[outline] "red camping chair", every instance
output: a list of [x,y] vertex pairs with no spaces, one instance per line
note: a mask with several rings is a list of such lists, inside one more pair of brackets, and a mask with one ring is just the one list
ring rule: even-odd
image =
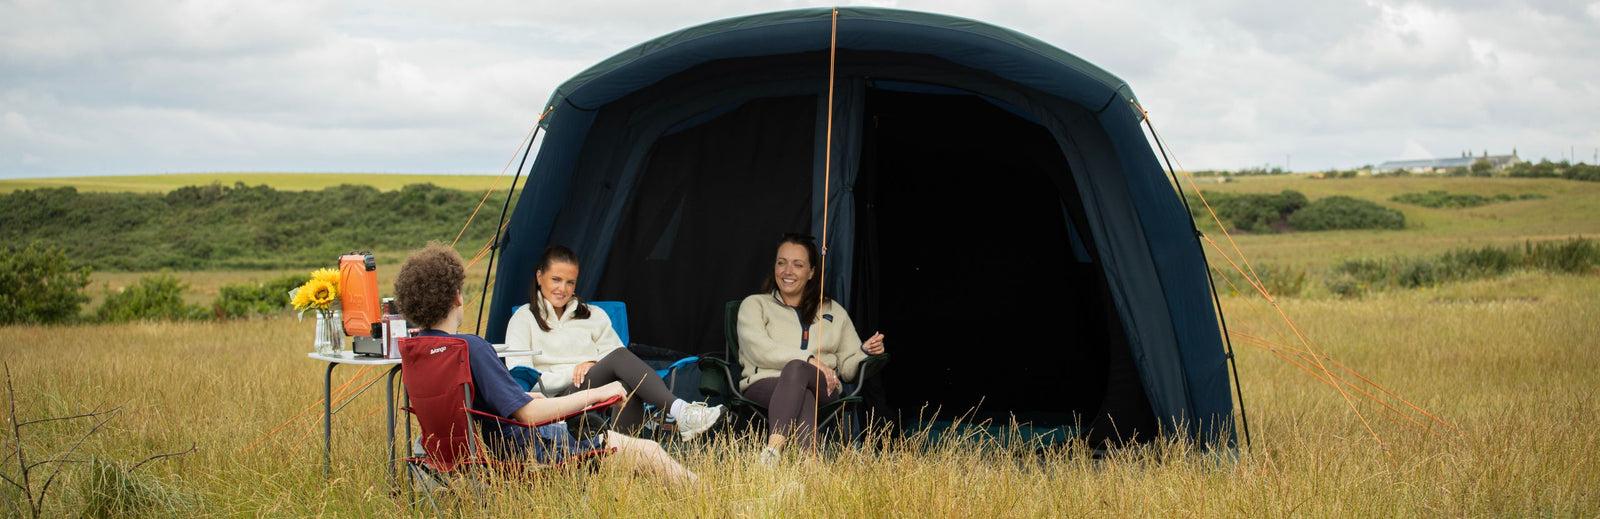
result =
[[[402,408],[417,420],[421,432],[419,438],[424,455],[405,459],[413,478],[442,483],[445,476],[464,473],[467,468],[479,466],[510,475],[523,473],[526,468],[524,463],[492,459],[478,432],[471,415],[495,419],[502,423],[525,428],[533,426],[471,409],[474,390],[468,344],[465,340],[453,337],[413,337],[399,340],[402,359],[402,377],[410,405]],[[587,412],[615,406],[623,399],[615,397],[573,413],[534,426],[545,425]],[[567,457],[560,464],[615,452],[615,447],[607,447]]]

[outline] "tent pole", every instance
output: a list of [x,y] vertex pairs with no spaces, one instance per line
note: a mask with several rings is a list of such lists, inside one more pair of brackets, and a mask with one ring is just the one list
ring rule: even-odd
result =
[[[831,156],[836,52],[837,40],[838,8],[834,7],[831,13],[831,20],[828,77],[827,118],[825,128],[825,148],[823,196],[824,200],[822,241],[820,253],[822,260],[819,270],[819,313],[826,294],[826,263],[828,243],[828,224],[831,172]],[[823,391],[814,391],[813,416],[820,418],[820,399]],[[816,436],[820,434],[820,423],[813,422],[812,429],[812,452],[816,453],[817,445]],[[814,382],[816,388],[826,388],[821,370],[817,370],[817,378]],[[819,337],[821,336],[820,321],[813,321],[819,328]]]
[[[1211,276],[1209,262],[1202,247],[1200,251],[1203,264],[1206,268],[1206,278],[1222,330],[1228,362],[1233,374],[1233,383],[1240,406],[1240,419],[1243,427],[1246,449],[1250,448],[1251,444],[1248,420],[1236,364],[1234,351],[1228,331],[1225,316],[1221,306],[1215,283]],[[1144,110],[1135,103],[1160,152],[1187,214],[1193,214],[1174,169],[1163,144]],[[1191,216],[1188,220],[1196,238],[1202,235]]]
[[[475,335],[482,336],[483,312],[487,298],[487,291],[490,281],[501,238],[501,234],[509,204],[515,192],[516,186],[532,147],[537,138],[540,128],[537,121],[536,126],[527,143],[512,182],[509,187],[496,228],[494,237],[491,247],[488,264],[485,273],[485,281],[482,288],[479,301],[480,305],[478,316],[475,326]],[[540,122],[549,111],[548,109],[540,118]]]

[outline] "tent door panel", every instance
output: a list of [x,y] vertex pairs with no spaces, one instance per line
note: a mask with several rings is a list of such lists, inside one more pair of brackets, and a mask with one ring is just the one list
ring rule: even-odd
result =
[[1103,303],[1104,283],[1097,264],[1081,262],[1082,243],[1075,252],[1058,183],[1071,181],[1067,165],[1049,131],[977,96],[902,92],[871,88],[867,93],[860,179],[856,187],[858,214],[853,315],[865,334],[881,329],[895,357],[883,380],[885,410],[906,422],[937,409],[945,420],[978,408],[975,418],[993,418],[1002,425],[1012,417],[1044,426],[1061,426],[1089,420],[1102,403],[1106,382],[1108,310]]

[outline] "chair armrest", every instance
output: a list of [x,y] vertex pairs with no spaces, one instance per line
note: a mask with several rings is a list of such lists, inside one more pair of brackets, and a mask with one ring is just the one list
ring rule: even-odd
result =
[[670,365],[667,369],[670,371],[674,371],[686,365],[698,362],[701,357],[695,356],[690,356],[679,360]]
[[698,362],[699,356],[690,356],[679,359],[663,369],[656,370],[657,374],[666,382],[669,390],[675,392],[677,383],[676,372],[683,367]]
[[713,357],[700,357],[697,362],[702,371],[700,383],[700,390],[702,394],[709,396],[733,397],[738,395],[737,386],[732,375],[732,366],[725,360]]
[[855,396],[859,394],[868,379],[878,374],[888,363],[890,359],[890,353],[883,353],[876,355],[872,355],[861,361],[858,368],[856,380],[853,382],[854,388],[848,396]]

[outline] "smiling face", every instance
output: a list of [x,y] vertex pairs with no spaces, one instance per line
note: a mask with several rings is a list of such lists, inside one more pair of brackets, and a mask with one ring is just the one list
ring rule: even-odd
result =
[[809,259],[808,251],[805,246],[794,243],[782,243],[778,249],[774,267],[774,281],[785,303],[795,307],[799,304],[806,284],[814,275],[814,268]]
[[557,261],[552,261],[547,269],[536,272],[536,278],[542,295],[558,312],[562,311],[573,296],[579,271],[578,267],[573,263]]

